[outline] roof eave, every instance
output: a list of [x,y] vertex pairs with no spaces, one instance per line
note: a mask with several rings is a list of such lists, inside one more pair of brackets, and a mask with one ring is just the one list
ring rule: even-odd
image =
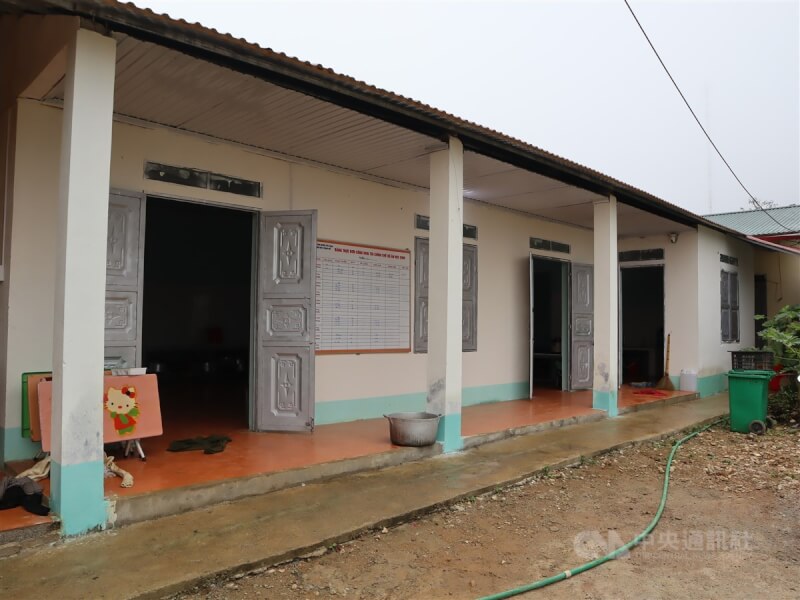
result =
[[756,236],[749,235],[744,236],[750,243],[761,248],[794,256],[800,257],[800,249],[797,249],[779,244],[771,242]]
[[54,11],[80,15],[88,26],[105,28],[158,44],[196,57],[359,112],[443,141],[452,136],[459,138],[466,149],[601,195],[614,195],[621,202],[690,227],[704,226],[742,238],[740,233],[706,219],[632,186],[547,152],[513,141],[500,134],[404,99],[388,92],[367,86],[329,70],[259,48],[243,40],[220,34],[214,30],[156,14],[150,11],[108,0],[41,0]]

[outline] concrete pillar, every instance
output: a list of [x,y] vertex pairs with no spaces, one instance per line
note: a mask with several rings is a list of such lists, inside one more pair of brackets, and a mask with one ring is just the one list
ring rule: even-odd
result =
[[457,138],[450,138],[449,148],[432,154],[430,158],[430,231],[428,341],[427,373],[428,381],[427,406],[429,411],[442,414],[437,438],[446,453],[463,448],[461,432],[462,349],[463,189],[463,146]]
[[54,323],[51,503],[61,518],[63,533],[73,535],[105,526],[106,520],[103,481],[104,476],[102,419],[106,250],[116,46],[115,40],[81,28],[69,44],[63,117]]
[[607,411],[609,416],[618,415],[617,400],[619,381],[619,308],[618,300],[619,280],[617,239],[617,201],[613,195],[607,199],[595,202],[594,207],[594,363],[593,386],[593,408]]

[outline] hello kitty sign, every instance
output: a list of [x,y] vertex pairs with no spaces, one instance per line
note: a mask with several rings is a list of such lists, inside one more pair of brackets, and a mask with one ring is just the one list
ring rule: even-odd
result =
[[[157,377],[153,374],[136,376],[104,376],[103,397],[98,399],[98,405],[103,413],[103,433],[104,443],[119,442],[163,435]],[[45,452],[50,451],[51,437],[52,391],[52,381],[43,380],[38,383],[39,412],[42,434],[42,445]]]
[[132,385],[124,385],[120,389],[109,386],[104,397],[104,405],[109,417],[113,420],[115,429],[118,435],[122,436],[133,434],[136,428],[137,418],[141,414],[136,402],[136,388]]

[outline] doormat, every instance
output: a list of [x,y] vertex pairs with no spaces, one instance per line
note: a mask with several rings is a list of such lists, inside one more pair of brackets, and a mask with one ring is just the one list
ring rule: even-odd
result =
[[223,452],[227,444],[232,441],[228,436],[222,435],[212,435],[205,437],[199,437],[172,441],[166,450],[173,452],[179,452],[199,450],[203,450],[203,454],[214,454]]

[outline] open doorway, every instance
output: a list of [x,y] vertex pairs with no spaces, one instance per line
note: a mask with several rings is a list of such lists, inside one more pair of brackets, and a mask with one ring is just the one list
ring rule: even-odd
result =
[[663,374],[664,362],[664,269],[662,265],[626,268],[621,269],[621,279],[622,383],[647,382],[654,384]]
[[531,256],[531,263],[531,369],[531,397],[536,389],[566,390],[569,386],[568,376],[569,340],[568,328],[569,312],[569,264],[563,261]]
[[147,370],[158,375],[164,429],[173,435],[189,437],[248,427],[251,333],[253,214],[244,211],[148,197],[146,217],[143,286],[142,358]]

